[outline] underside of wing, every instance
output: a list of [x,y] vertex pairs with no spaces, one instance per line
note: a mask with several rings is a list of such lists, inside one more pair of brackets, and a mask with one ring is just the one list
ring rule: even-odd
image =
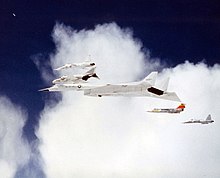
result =
[[99,87],[96,87],[91,89],[84,92],[85,95],[96,96],[134,96],[138,95],[138,91],[137,93],[135,86],[125,84],[123,85],[117,85],[107,84],[107,85]]
[[167,92],[163,94],[164,95],[156,96],[159,98],[168,100],[181,102],[180,98],[179,98],[175,92]]

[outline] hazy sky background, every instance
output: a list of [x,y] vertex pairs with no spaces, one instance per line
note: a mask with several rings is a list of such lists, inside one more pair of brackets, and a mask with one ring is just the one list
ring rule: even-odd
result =
[[[0,175],[7,177],[46,177],[50,178],[63,177],[188,177],[219,177],[220,173],[218,169],[220,163],[219,126],[218,120],[220,103],[219,105],[220,74],[219,59],[220,14],[218,2],[192,1],[177,2],[163,1],[122,1],[118,2],[110,1],[76,1],[32,2],[26,1],[19,3],[6,1],[1,8],[0,31],[1,38],[0,63],[1,72],[0,99]],[[170,77],[169,91],[175,91],[186,105],[186,109],[183,113],[175,115],[161,114],[150,114],[145,111],[158,107],[177,107],[179,103],[144,97],[140,98],[107,97],[99,98],[88,97],[79,92],[53,93],[41,93],[37,90],[51,85],[51,80],[65,73],[54,72],[52,69],[66,63],[81,62],[90,55],[97,65],[97,72],[101,79],[99,83],[113,83],[137,81],[143,78],[153,70],[159,70],[158,84],[163,81],[166,77]],[[212,125],[185,125],[180,122],[193,118],[198,119],[205,119],[209,112],[215,121]]]

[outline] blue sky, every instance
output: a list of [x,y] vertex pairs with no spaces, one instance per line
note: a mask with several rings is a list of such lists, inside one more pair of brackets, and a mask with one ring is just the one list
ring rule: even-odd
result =
[[[41,113],[49,103],[58,102],[64,96],[38,92],[38,89],[43,88],[51,84],[43,77],[42,73],[46,71],[48,78],[52,78],[59,74],[54,74],[51,67],[57,63],[68,62],[63,59],[58,62],[56,58],[54,64],[50,54],[57,55],[58,45],[53,41],[57,39],[52,35],[56,24],[64,24],[64,30],[68,26],[77,31],[84,30],[93,30],[97,29],[97,25],[115,23],[117,28],[124,29],[129,28],[132,38],[140,43],[138,47],[145,55],[150,51],[150,60],[146,57],[146,63],[153,60],[159,60],[161,66],[170,67],[174,68],[187,60],[193,65],[202,61],[209,67],[219,64],[220,46],[220,3],[217,1],[155,1],[109,1],[93,0],[91,1],[84,0],[78,1],[4,1],[0,8],[0,71],[1,79],[0,92],[1,96],[7,97],[13,104],[22,110],[25,120],[23,129],[23,137],[31,144],[38,141],[36,134],[36,129],[41,118]],[[152,68],[157,69],[153,64],[151,68],[146,68],[148,71],[132,73],[134,77],[128,79],[134,79],[138,78],[144,74],[149,73]],[[85,57],[86,51],[85,54],[79,56]]]

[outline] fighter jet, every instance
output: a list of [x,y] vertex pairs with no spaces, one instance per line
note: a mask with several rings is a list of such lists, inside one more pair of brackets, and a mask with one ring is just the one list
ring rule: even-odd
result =
[[185,124],[198,123],[203,124],[207,124],[212,123],[215,121],[211,119],[211,115],[209,114],[206,119],[207,120],[196,120],[192,119],[188,121],[182,123]]
[[185,106],[186,105],[182,103],[176,108],[162,109],[155,108],[151,111],[147,111],[147,112],[158,113],[173,113],[171,114],[175,113],[179,113],[183,111],[184,111]]
[[142,97],[146,96],[149,97],[153,97],[168,100],[176,101],[180,101],[179,97],[177,96],[175,92],[167,92],[168,80],[166,82],[163,86],[165,86],[164,87],[160,89],[154,86],[155,84],[156,79],[157,75],[157,72],[152,72],[146,77],[141,81],[137,82],[121,84],[107,84],[99,87],[95,87],[90,89],[85,89],[84,91],[84,95],[91,96],[99,97],[106,96],[125,96]]
[[61,71],[60,70],[71,68],[76,67],[84,69],[86,68],[95,66],[95,63],[93,62],[87,61],[85,61],[81,63],[66,64],[63,66],[59,67],[53,70]]
[[88,71],[84,74],[80,74],[71,76],[63,76],[59,78],[52,81],[53,84],[64,84],[79,83],[83,83],[87,82],[88,79],[92,77],[96,78],[100,79],[99,78],[95,72],[96,67],[95,66],[93,67]]

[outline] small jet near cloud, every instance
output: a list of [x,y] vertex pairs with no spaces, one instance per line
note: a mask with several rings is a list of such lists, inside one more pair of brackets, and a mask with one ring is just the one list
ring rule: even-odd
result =
[[78,83],[82,83],[87,82],[88,79],[92,77],[99,79],[99,78],[95,72],[96,67],[92,67],[92,68],[85,73],[86,74],[81,74],[69,76],[63,76],[59,78],[52,81],[53,84],[65,84]]
[[194,123],[207,124],[212,123],[215,121],[213,120],[212,119],[210,114],[209,114],[206,119],[207,120],[198,120],[192,119],[188,121],[182,123],[185,124],[190,124]]
[[173,108],[163,109],[154,108],[153,110],[149,111],[146,112],[159,113],[173,113],[171,114],[175,113],[179,113],[183,111],[184,111],[185,107],[185,104],[181,103],[177,108]]
[[76,67],[84,69],[86,68],[95,66],[95,63],[93,63],[95,62],[85,61],[81,63],[66,64],[63,66],[59,67],[53,70],[59,71],[65,69],[73,68]]

